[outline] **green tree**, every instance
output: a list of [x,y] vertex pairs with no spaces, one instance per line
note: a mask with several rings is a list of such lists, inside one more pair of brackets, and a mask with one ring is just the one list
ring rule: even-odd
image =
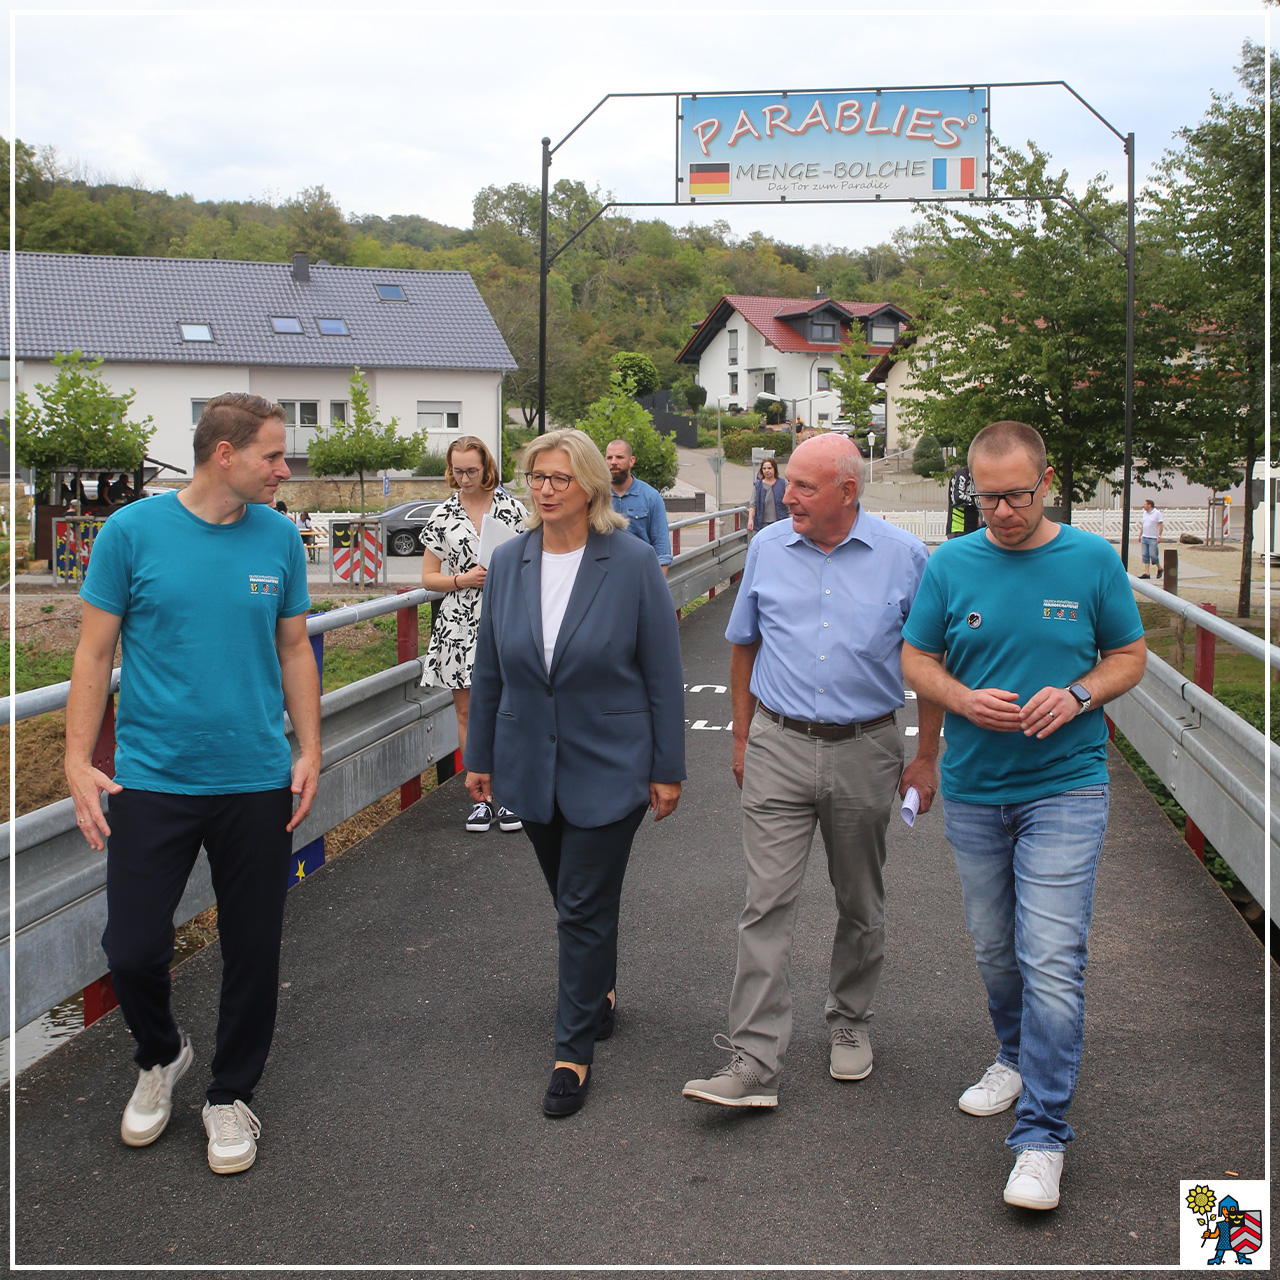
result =
[[872,425],[871,406],[883,397],[882,388],[866,379],[877,360],[867,356],[867,345],[861,324],[851,324],[841,350],[834,355],[836,367],[829,375],[830,384],[840,395],[840,416],[864,434]]
[[56,469],[71,469],[75,472],[72,490],[78,495],[81,472],[94,470],[133,471],[143,463],[147,444],[155,430],[150,416],[136,422],[128,417],[136,393],[133,389],[116,395],[101,378],[102,359],[86,359],[79,350],[54,356],[57,376],[53,383],[37,384],[38,402],[18,392],[16,451],[18,462],[35,470],[37,491],[46,484]]
[[422,433],[407,437],[398,434],[396,417],[385,425],[378,421],[377,407],[372,403],[367,382],[358,366],[353,369],[349,384],[350,415],[347,422],[334,425],[326,437],[314,439],[308,445],[308,462],[312,474],[334,477],[355,475],[359,478],[360,514],[365,514],[364,474],[385,470],[408,470],[415,467],[426,450],[426,440]]
[[287,252],[289,256],[304,251],[312,262],[323,260],[333,263],[345,263],[354,237],[352,229],[344,220],[340,209],[323,185],[305,189],[284,206],[288,227]]
[[629,378],[635,383],[635,396],[642,397],[650,395],[659,388],[660,381],[657,369],[650,357],[639,352],[627,351],[619,351],[613,356],[612,365],[624,378]]
[[[1246,41],[1238,74],[1245,100],[1217,93],[1200,124],[1179,131],[1180,147],[1167,153],[1155,187],[1147,193],[1154,208],[1153,229],[1170,291],[1179,293],[1198,341],[1184,366],[1182,416],[1186,425],[1183,470],[1187,477],[1218,490],[1244,481],[1244,539],[1237,616],[1249,617],[1250,609],[1255,464],[1263,453],[1266,429],[1266,288],[1263,270],[1266,249],[1265,202],[1265,53],[1261,46]],[[1280,101],[1280,59],[1271,56],[1272,108]],[[1280,173],[1280,137],[1273,128],[1271,164]],[[1270,230],[1273,261],[1280,250],[1280,222]]]
[[611,376],[609,390],[590,405],[585,414],[574,425],[588,434],[603,453],[610,440],[621,438],[628,442],[636,458],[634,474],[661,492],[672,485],[678,470],[678,456],[674,436],[664,437],[655,428],[651,414],[635,401],[635,382],[615,371]]
[[[1068,192],[1068,175],[1048,173],[1049,156],[1030,143],[1028,155],[996,146],[993,193],[1009,201],[972,213],[957,205],[930,205],[923,214],[946,262],[952,287],[930,291],[920,306],[914,328],[920,339],[903,353],[922,399],[903,398],[900,413],[909,429],[932,432],[942,443],[963,448],[982,427],[1003,418],[1027,422],[1044,436],[1067,523],[1074,503],[1091,497],[1102,477],[1112,474],[1123,461],[1126,281],[1123,261],[1102,236],[1056,197]],[[1169,369],[1183,347],[1182,320],[1150,292],[1150,274],[1140,260],[1138,314],[1135,329],[1134,474],[1141,479],[1172,466],[1177,457]],[[1112,201],[1096,177],[1075,202],[1118,245],[1125,241],[1125,202]]]
[[21,221],[18,248],[28,251],[134,256],[140,252],[140,232],[132,205],[123,194],[114,195],[104,202],[93,201],[85,192],[71,187],[63,187],[53,191],[47,199],[30,207]]

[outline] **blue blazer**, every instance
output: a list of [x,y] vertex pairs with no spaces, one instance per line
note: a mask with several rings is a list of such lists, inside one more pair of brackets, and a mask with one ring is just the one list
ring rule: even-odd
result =
[[607,535],[590,532],[556,644],[549,674],[544,661],[541,603],[542,532],[534,529],[497,547],[485,581],[470,699],[465,765],[469,771],[492,774],[495,793],[501,803],[532,823],[550,823],[556,803],[569,824],[589,828],[614,823],[649,799],[649,782],[678,782],[685,778],[683,678],[677,622],[671,596],[651,546],[623,531]]

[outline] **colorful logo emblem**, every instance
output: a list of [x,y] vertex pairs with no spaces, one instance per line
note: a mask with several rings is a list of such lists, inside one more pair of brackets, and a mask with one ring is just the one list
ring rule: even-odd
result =
[[973,629],[979,628],[982,623],[982,618],[981,614],[975,611],[968,614],[966,620],[969,627]]
[[279,578],[272,575],[249,575],[249,589],[252,594],[277,596],[279,592]]
[[1269,1266],[1268,1250],[1264,1249],[1264,1210],[1253,1205],[1266,1205],[1265,1184],[1259,1181],[1206,1179],[1180,1182],[1180,1261],[1183,1266],[1223,1265],[1228,1253],[1235,1264]]

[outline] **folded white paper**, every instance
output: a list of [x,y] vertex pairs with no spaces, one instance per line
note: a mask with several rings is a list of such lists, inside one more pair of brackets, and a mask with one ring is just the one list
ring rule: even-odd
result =
[[901,811],[901,819],[911,828],[920,810],[920,797],[916,788],[910,786],[903,800]]

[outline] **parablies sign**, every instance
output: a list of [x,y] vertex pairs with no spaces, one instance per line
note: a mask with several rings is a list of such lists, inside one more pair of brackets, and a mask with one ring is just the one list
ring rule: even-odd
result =
[[989,108],[987,88],[922,88],[679,97],[678,203],[953,199],[988,195]]

